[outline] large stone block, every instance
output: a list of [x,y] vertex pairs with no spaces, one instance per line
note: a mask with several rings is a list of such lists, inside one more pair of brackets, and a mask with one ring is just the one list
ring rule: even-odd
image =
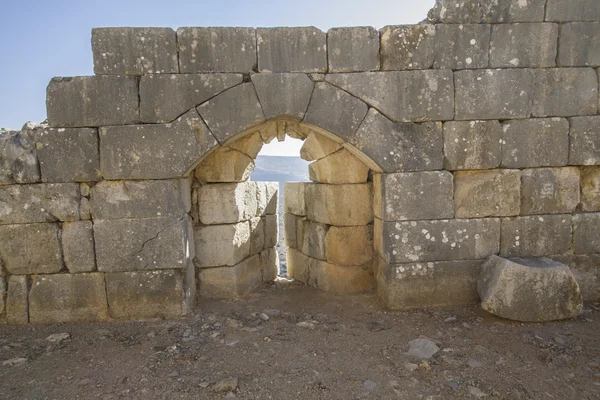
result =
[[275,281],[279,273],[279,254],[276,248],[270,248],[263,250],[260,254],[260,260],[262,272],[262,278],[263,282],[271,282]]
[[306,186],[307,211],[307,215],[310,220],[326,224],[338,226],[350,226],[365,225],[373,221],[373,210],[372,189],[370,184],[331,185],[321,184],[310,184]]
[[267,215],[262,218],[264,225],[264,244],[265,248],[270,248],[276,246],[279,240],[279,233],[278,214],[270,214],[272,215]]
[[499,121],[449,121],[444,123],[443,127],[444,145],[444,167],[449,170],[493,169],[500,166],[502,155],[502,128]]
[[451,173],[446,171],[433,172],[422,172],[387,174],[374,174],[374,211],[377,218],[388,221],[445,219],[454,217],[453,188],[453,177]]
[[268,215],[278,214],[279,188],[279,182],[255,182],[257,193],[257,216],[261,216]]
[[243,182],[248,180],[255,167],[254,160],[247,155],[237,150],[226,147],[219,147],[208,154],[196,168],[195,175],[201,183],[220,183]]
[[29,292],[28,277],[21,275],[14,275],[9,277],[8,282],[8,286],[6,300],[6,315],[7,323],[11,325],[18,325],[27,324],[29,320],[29,313],[28,294]]
[[385,115],[397,121],[412,122],[450,120],[454,118],[454,90],[452,70],[426,70],[424,71],[407,71],[373,72],[346,74],[330,74],[325,77],[327,81],[359,98]]
[[308,221],[306,218],[297,216],[293,214],[287,213],[283,213],[284,238],[286,246],[294,249],[301,250],[303,246],[304,230],[306,225],[308,225]]
[[580,289],[584,302],[600,301],[600,268],[597,267],[600,265],[600,254],[586,255],[579,255],[556,256],[550,257],[553,259],[568,266],[574,274]]
[[59,230],[56,224],[21,224],[17,225],[0,225],[0,256],[5,269],[10,275],[39,274],[56,273],[62,269],[62,258],[59,240]]
[[189,179],[174,179],[172,180],[130,181],[102,181],[91,188],[91,208],[94,219],[100,220],[134,218],[145,218],[173,216],[182,216],[191,210],[191,188]]
[[0,128],[0,185],[19,183],[35,183],[41,181],[41,176],[35,143],[38,133],[42,128],[31,124],[26,124],[21,131],[11,131]]
[[172,123],[159,125],[155,124],[132,126],[120,126],[100,128],[100,155],[102,175],[106,179],[164,179],[184,177],[201,157],[217,146],[217,142],[203,121],[195,110],[191,110]]
[[258,68],[259,72],[327,72],[327,57],[326,34],[314,27],[281,28],[257,28]]
[[287,272],[290,277],[294,279],[302,282],[308,285],[309,279],[309,259],[306,255],[301,252],[288,247],[286,255],[287,267]]
[[596,114],[598,107],[598,76],[595,70],[590,68],[559,68],[540,70],[536,71],[535,95],[533,102],[533,116],[537,117],[556,116],[568,116],[591,115]]
[[352,294],[366,292],[373,290],[375,285],[372,270],[370,266],[340,266],[331,264],[327,262],[311,258],[309,258],[309,283],[310,285],[322,290],[339,294]]
[[545,0],[529,0],[525,2],[521,0],[499,0],[495,1],[483,0],[438,0],[435,6],[429,13],[429,19],[436,22],[449,23],[470,23],[489,22],[493,23],[512,22],[536,22],[544,20],[545,6]]
[[284,115],[295,117],[299,119],[303,118],[308,107],[314,87],[314,84],[306,74],[296,73],[264,73],[262,74],[253,74],[251,78],[263,109],[265,118],[270,119]]
[[573,216],[573,249],[576,254],[589,254],[600,253],[600,213],[589,213],[587,214],[579,214]]
[[0,224],[20,224],[61,221],[75,221],[79,219],[79,204],[80,198],[79,185],[72,183],[62,184],[39,184],[19,186],[15,185],[0,187]]
[[521,215],[545,214],[572,213],[580,203],[580,173],[579,169],[572,167],[564,168],[552,168],[530,169],[524,171],[522,177],[522,196]]
[[177,38],[179,50],[179,67],[181,73],[214,72],[231,72],[248,73],[256,69],[256,42],[255,29],[251,28],[207,27],[182,27],[177,30]]
[[99,271],[108,272],[185,268],[188,262],[194,255],[194,246],[189,217],[168,217],[137,219],[109,220],[94,220],[94,233],[97,265]]
[[257,254],[232,267],[206,268],[199,269],[200,296],[207,298],[234,298],[246,295],[253,290],[261,286],[263,282],[261,268],[260,255]]
[[327,259],[326,252],[326,238],[329,226],[315,222],[309,221],[302,230],[305,236],[301,239],[302,243],[302,247],[299,247],[303,253],[312,258],[316,259],[325,260]]
[[325,157],[337,151],[342,148],[342,144],[329,138],[324,135],[312,133],[305,139],[300,151],[300,157],[307,161],[314,161]]
[[330,29],[327,33],[327,44],[329,72],[350,72],[378,70],[380,65],[379,60],[379,32],[372,27],[346,27]]
[[36,275],[32,276],[31,289],[29,295],[29,315],[31,323],[40,324],[52,324],[72,322],[102,321],[108,319],[107,301],[104,274],[100,273],[88,273],[84,274],[70,274]]
[[574,165],[600,165],[600,116],[595,116],[591,117],[579,117],[570,119],[570,139],[569,164]]
[[587,23],[582,22],[578,23],[570,23],[561,25],[561,29],[559,43],[559,52],[557,61],[559,66],[600,66],[600,45],[597,39],[600,35],[600,23],[596,22],[591,22]]
[[547,6],[546,17],[547,21],[567,22],[576,21],[600,21],[600,4],[595,0],[571,0],[567,2],[560,0],[548,0]]
[[94,76],[90,77],[53,78],[47,88],[47,97],[46,101],[48,120],[48,124],[52,127],[97,127],[101,126],[135,124],[140,122],[139,114],[138,81],[136,77],[112,76]]
[[454,74],[454,82],[456,89],[456,120],[526,118],[531,115],[532,101],[534,93],[534,71],[526,69],[498,69],[494,70],[471,70],[459,71]]
[[202,223],[207,225],[218,224],[235,223],[241,221],[246,221],[257,216],[257,186],[255,182],[245,182],[236,184],[215,184],[203,185],[199,190],[199,216]]
[[284,182],[284,195],[283,199],[284,201],[284,212],[289,213],[300,216],[305,216],[307,210],[305,198],[305,194],[307,183],[299,182]]
[[491,29],[490,25],[484,24],[463,24],[459,25],[451,24],[441,24],[437,26],[435,37],[434,64],[434,68],[449,68],[454,70],[465,69],[487,68],[489,63],[490,43],[490,33]]
[[122,28],[92,28],[92,47],[94,62],[94,71],[96,75],[134,75],[179,73],[176,33],[170,28],[134,28],[124,27]]
[[242,83],[242,75],[238,74],[216,74],[163,74],[143,75],[140,80],[140,118],[143,123],[164,123],[171,122],[190,109],[201,104],[209,99],[231,87]]
[[131,320],[155,318],[173,318],[185,315],[187,311],[185,304],[183,279],[181,270],[167,270],[163,271],[126,272],[118,273],[105,273],[106,291],[110,316],[114,318]]
[[93,227],[91,221],[80,221],[78,222],[64,223],[61,237],[64,262],[69,272],[73,273],[90,272],[95,269],[95,256],[93,232]]
[[248,222],[250,230],[250,255],[259,254],[265,247],[265,219],[259,217],[255,217]]
[[501,244],[500,255],[504,257],[541,257],[551,255],[563,254],[570,250],[571,242],[571,216],[567,215],[546,215],[542,216],[532,216],[502,219],[501,228]]
[[336,152],[310,164],[309,167],[309,176],[312,181],[333,184],[356,183],[362,183],[367,181],[369,173],[369,169],[364,163],[354,156],[347,149],[342,149]]
[[83,129],[61,128],[55,129],[49,128],[38,133],[36,145],[43,182],[87,182],[100,180],[100,165],[98,145],[98,133],[96,129]]
[[521,195],[521,170],[490,170],[488,171],[459,171],[454,174],[455,182],[454,202],[456,218],[475,218],[519,215]]
[[234,266],[250,255],[251,245],[251,235],[250,224],[248,221],[235,224],[202,226],[194,228],[194,236],[197,266],[204,267]]
[[515,24],[505,24],[493,25],[492,29],[490,49],[490,67],[494,68],[537,67],[542,67],[547,68],[556,66],[557,45],[558,33],[559,28],[557,24],[549,23],[519,23]]
[[364,265],[370,262],[373,255],[372,232],[372,226],[336,227],[332,225],[327,232],[325,243],[326,258],[327,262],[337,265],[346,266]]
[[503,123],[503,141],[502,166],[509,168],[524,168],[567,165],[568,161],[569,135],[569,122],[562,118],[552,118],[550,119],[538,119],[514,120]]
[[434,261],[469,260],[486,258],[491,254],[498,254],[500,243],[500,219],[465,219],[401,222],[389,222],[375,219],[374,242],[377,250],[386,261],[393,264],[404,263]]
[[262,148],[263,144],[264,144],[259,130],[255,132],[251,133],[227,143],[226,146],[233,149],[237,150],[245,154],[254,159],[255,159]]
[[432,67],[434,58],[434,40],[436,32],[436,26],[432,24],[427,24],[423,23],[416,25],[409,25],[387,26],[380,30],[381,40],[381,46],[380,53],[382,70],[397,70],[428,69]]
[[600,167],[586,167],[581,170],[581,206],[583,211],[600,211]]

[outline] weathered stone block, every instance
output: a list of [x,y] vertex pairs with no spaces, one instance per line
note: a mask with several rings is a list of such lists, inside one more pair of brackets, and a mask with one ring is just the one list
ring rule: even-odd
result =
[[97,265],[99,271],[108,272],[185,268],[189,260],[194,254],[194,247],[189,217],[168,217],[137,219],[109,220],[94,220],[94,233]]
[[18,183],[35,183],[41,181],[41,176],[35,144],[38,132],[42,128],[31,124],[26,124],[21,131],[10,131],[0,128],[0,185]]
[[490,49],[490,67],[494,68],[537,67],[554,67],[556,63],[558,32],[559,28],[557,24],[549,23],[519,23],[515,24],[505,24],[493,25],[492,29]]
[[569,134],[569,122],[562,118],[552,118],[550,119],[538,119],[514,120],[503,123],[503,141],[502,166],[509,168],[520,168],[554,166],[563,166],[568,164]]
[[309,259],[306,255],[301,252],[291,248],[288,248],[286,254],[287,268],[287,272],[290,277],[294,279],[302,282],[308,284],[309,280]]
[[374,286],[374,282],[372,270],[370,266],[340,266],[331,264],[324,261],[309,258],[309,283],[310,285],[322,290],[339,294],[352,294],[365,292],[373,290]]
[[99,220],[134,218],[145,218],[173,216],[182,216],[191,210],[191,194],[190,181],[186,179],[174,179],[172,180],[130,181],[101,181],[91,189],[91,204],[93,218]]
[[537,117],[556,116],[568,116],[591,115],[596,114],[598,107],[598,76],[595,70],[590,68],[559,68],[540,70],[536,71],[535,95],[533,102],[533,116]]
[[500,255],[504,257],[541,257],[550,255],[566,253],[570,249],[571,241],[571,216],[567,215],[545,215],[543,216],[535,216],[511,218],[502,219],[501,228],[501,244]]
[[255,159],[262,148],[263,142],[261,135],[259,131],[251,133],[227,143],[226,146],[233,149],[237,150],[245,154],[254,159]]
[[177,41],[179,49],[179,67],[181,73],[210,72],[230,72],[249,73],[256,67],[256,43],[255,28],[201,27],[182,27],[177,30]]
[[175,32],[170,28],[124,28],[92,28],[92,47],[94,62],[94,71],[96,75],[133,75],[179,73],[177,43]]
[[333,184],[356,183],[362,183],[367,181],[369,172],[369,168],[364,163],[354,156],[347,149],[342,149],[336,152],[310,164],[309,167],[309,174],[311,181]]
[[29,288],[27,278],[27,276],[17,275],[9,276],[6,303],[6,315],[7,323],[11,325],[16,325],[27,324],[29,320],[29,309],[28,298]]
[[295,117],[299,119],[303,118],[307,109],[314,88],[314,84],[306,74],[296,73],[264,73],[262,74],[253,74],[251,78],[263,109],[265,118],[269,119],[285,115]]
[[242,83],[242,74],[217,74],[163,74],[143,75],[140,80],[140,113],[141,121],[145,123],[167,123],[173,121],[185,112],[233,86]]
[[307,161],[314,161],[325,157],[337,151],[342,148],[342,144],[320,134],[310,133],[300,149],[300,157]]
[[422,172],[387,174],[374,174],[374,211],[377,218],[388,221],[445,219],[454,217],[453,188],[453,175],[447,171],[431,172]]
[[488,67],[490,44],[490,33],[491,29],[490,25],[484,24],[464,24],[459,25],[451,24],[441,24],[437,26],[435,37],[434,60],[433,68],[449,68],[455,70],[459,69],[484,68]]
[[434,7],[429,13],[429,19],[436,22],[451,23],[470,23],[489,22],[493,23],[512,22],[535,22],[544,20],[545,6],[545,0],[528,0],[526,3],[520,0],[500,0],[491,2],[487,0],[439,0]]
[[307,219],[288,213],[284,213],[283,216],[284,233],[284,237],[285,245],[291,248],[296,249],[302,249],[302,246],[299,245],[298,238],[301,242],[304,235],[304,233],[302,229],[303,223]]
[[370,184],[335,185],[317,184],[308,184],[306,188],[307,210],[307,215],[310,220],[330,225],[341,226],[350,226],[365,225],[373,221],[372,190]]
[[600,254],[596,254],[592,255],[578,255],[552,256],[551,258],[568,266],[574,274],[580,289],[584,302],[598,301],[600,298],[600,268],[597,267],[600,265]]
[[53,78],[47,88],[47,97],[46,101],[48,118],[48,124],[52,127],[95,127],[111,125],[122,125],[139,123],[138,79],[134,77],[112,76],[93,76],[91,77]]
[[477,70],[459,71],[454,74],[454,82],[456,89],[456,119],[464,120],[483,119],[499,119],[526,118],[531,115],[531,105],[534,93],[534,72],[526,69],[505,69],[501,70]]
[[74,221],[79,219],[79,185],[72,183],[62,184],[40,184],[17,186],[18,185],[0,187],[0,224],[20,224],[61,221]]
[[375,219],[374,242],[377,250],[386,261],[393,264],[415,262],[483,259],[498,252],[500,244],[500,219],[463,219],[424,221],[400,222],[389,222]]
[[274,214],[270,215],[267,215],[262,218],[264,222],[264,226],[265,248],[275,247],[277,245],[279,238],[278,233],[279,235],[278,214]]
[[261,216],[268,215],[278,214],[279,186],[279,182],[255,182],[257,193],[257,216]]
[[345,72],[370,71],[379,69],[379,32],[372,27],[346,27],[330,29],[327,33],[327,43],[329,70],[331,72]]
[[502,128],[499,121],[449,121],[444,123],[443,127],[444,145],[444,169],[453,170],[488,169],[496,168],[500,166],[502,155]]
[[260,255],[255,255],[232,267],[208,268],[201,268],[199,271],[200,295],[206,298],[235,298],[246,294],[263,284],[262,276]]
[[31,289],[29,295],[29,315],[31,323],[42,324],[52,324],[70,322],[102,321],[108,319],[107,301],[104,274],[100,273],[87,273],[83,274],[70,274],[36,275],[32,276]]
[[580,173],[578,169],[573,167],[567,167],[565,168],[545,168],[524,170],[522,177],[522,194],[521,215],[543,214],[570,213],[574,211],[579,204],[580,200]]
[[181,270],[166,270],[164,271],[126,272],[118,273],[109,273],[105,274],[107,296],[110,316],[114,318],[131,320],[155,318],[171,318],[183,316],[187,312],[184,299],[184,288]]
[[600,66],[600,45],[597,39],[600,35],[600,23],[589,22],[589,23],[579,22],[581,23],[569,23],[561,25],[559,44],[559,52],[557,61],[559,66]]
[[[359,98],[385,115],[397,121],[414,122],[448,120],[454,119],[454,90],[452,70],[426,70],[424,71],[407,71],[375,72],[344,74],[331,74],[326,76],[327,81]],[[331,109],[327,111],[335,115]]]
[[62,268],[62,258],[59,240],[59,231],[56,224],[21,224],[17,225],[0,225],[0,253],[3,265],[7,272],[13,275],[30,274],[36,273],[41,274],[54,273],[59,272]]
[[428,69],[432,67],[434,58],[434,40],[436,32],[436,26],[432,24],[427,24],[424,23],[416,25],[409,25],[387,26],[380,30],[381,40],[381,70],[397,70]]
[[587,254],[600,253],[600,226],[600,213],[590,213],[586,214],[573,215],[573,249],[576,254]]
[[284,182],[284,212],[289,213],[300,216],[305,216],[307,209],[305,199],[305,193],[307,184],[302,182]]
[[201,183],[214,183],[243,182],[248,180],[255,167],[254,160],[247,155],[239,151],[226,147],[219,147],[208,154],[196,168],[195,175]]
[[205,268],[207,267],[234,266],[251,254],[251,231],[249,222],[242,222],[235,224],[202,226],[194,228],[194,236],[197,266]]
[[266,249],[260,253],[260,260],[262,272],[262,276],[263,282],[273,282],[277,277],[279,273],[279,255],[277,249],[273,248],[268,248],[270,249]]
[[570,119],[570,141],[569,164],[574,165],[600,165],[600,116],[594,116],[592,117],[579,117]]
[[459,171],[454,174],[455,182],[454,202],[456,218],[475,218],[519,215],[521,195],[521,170],[490,170],[488,171]]
[[596,167],[586,167],[581,170],[581,205],[583,211],[600,211],[600,168]]
[[326,238],[329,227],[326,225],[318,223],[309,220],[303,229],[304,236],[301,240],[303,246],[299,248],[303,253],[310,257],[315,259],[326,260]]
[[372,226],[336,227],[332,225],[327,232],[324,246],[326,253],[326,261],[332,264],[344,266],[349,266],[364,265],[370,262],[373,256],[372,233]]
[[257,28],[258,60],[258,71],[263,72],[327,72],[327,57],[326,34],[314,27],[282,28]]
[[61,238],[63,255],[65,264],[70,273],[90,272],[95,269],[95,257],[93,231],[92,223],[89,221],[78,221],[80,222],[64,223],[63,225]]
[[250,255],[259,254],[265,247],[265,219],[259,217],[255,217],[249,221],[250,233]]
[[569,22],[574,21],[600,21],[600,4],[595,0],[571,0],[567,2],[560,0],[548,0],[546,16],[547,21]]
[[6,302],[5,300],[7,292],[7,286],[6,279],[2,276],[0,276],[0,313],[4,313],[5,309]]
[[245,182],[236,184],[212,184],[202,186],[199,190],[199,216],[202,223],[209,225],[216,224],[235,223],[241,221],[246,221],[257,216],[257,191],[255,182]]

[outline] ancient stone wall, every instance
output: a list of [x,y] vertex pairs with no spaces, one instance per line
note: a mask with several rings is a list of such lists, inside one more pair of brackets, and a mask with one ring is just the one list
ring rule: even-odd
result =
[[[395,309],[463,304],[477,302],[476,281],[482,261],[491,255],[533,257],[549,256],[570,266],[576,273],[586,300],[600,300],[600,125],[598,85],[600,69],[600,2],[593,0],[439,0],[426,22],[406,26],[335,28],[326,33],[314,28],[107,28],[92,30],[95,76],[52,79],[47,90],[48,124],[0,134],[0,316],[5,323],[38,323],[179,316],[190,311],[198,285],[200,296],[241,296],[274,276],[277,261],[272,248],[276,239],[275,186],[248,182],[249,169],[262,143],[291,136],[305,140],[305,153],[312,158],[311,183],[286,187],[286,240],[291,248],[289,257],[293,276],[323,289],[346,293],[375,288],[386,307]],[[348,223],[335,219],[338,213],[355,217]]]

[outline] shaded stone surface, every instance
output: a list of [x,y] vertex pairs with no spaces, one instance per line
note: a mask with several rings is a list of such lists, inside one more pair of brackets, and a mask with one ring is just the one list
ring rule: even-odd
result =
[[432,67],[434,58],[434,42],[436,31],[435,25],[422,23],[417,25],[406,25],[386,26],[380,30],[381,40],[380,59],[381,57],[381,70],[387,70],[428,69]]
[[255,182],[257,193],[257,216],[261,216],[268,215],[278,214],[279,188],[279,182]]
[[296,250],[292,248],[288,248],[286,253],[287,271],[288,275],[292,278],[301,282],[307,284],[309,280],[309,258],[304,254],[300,251]]
[[248,180],[255,167],[254,160],[247,155],[239,151],[226,147],[220,147],[208,154],[201,162],[195,170],[195,175],[201,183],[215,183],[242,182]]
[[544,20],[545,4],[545,0],[528,0],[527,3],[519,0],[500,0],[492,2],[485,0],[438,0],[433,8],[429,13],[429,19],[433,21],[447,23],[470,23],[489,22],[493,23],[508,22],[535,22]]
[[551,21],[556,21],[560,22],[567,21],[600,21],[600,4],[595,0],[572,0],[567,2],[560,0],[548,0],[546,16],[546,20]]
[[199,294],[203,297],[210,298],[235,298],[244,295],[263,284],[260,257],[258,254],[250,257],[233,267],[205,268],[200,268],[198,274],[200,286]]
[[537,117],[556,116],[575,116],[596,114],[598,107],[598,76],[595,70],[588,68],[557,68],[536,71],[535,95],[533,102],[533,116]]
[[8,324],[13,325],[19,325],[29,323],[29,311],[28,296],[29,288],[27,276],[21,275],[13,275],[8,278],[8,285],[6,299],[6,319]]
[[263,72],[327,72],[327,57],[326,34],[314,27],[305,27],[289,28],[279,27],[277,28],[260,28],[256,30],[258,53],[258,71]]
[[374,288],[374,283],[373,274],[371,268],[366,266],[340,266],[316,259],[309,258],[309,285],[313,286],[319,289],[340,294],[352,294],[370,291]]
[[362,183],[367,181],[369,172],[369,168],[346,149],[342,149],[310,164],[309,167],[309,174],[311,181],[333,184],[358,183]]
[[580,289],[584,302],[593,301],[598,301],[600,298],[600,270],[597,265],[600,265],[600,254],[580,255],[576,254],[574,255],[569,255],[551,256],[552,259],[564,264],[570,268],[576,279]]
[[260,217],[255,217],[249,221],[250,233],[250,254],[253,255],[261,252],[265,247],[265,220]]
[[21,131],[11,131],[0,128],[0,167],[0,184],[27,183],[34,183],[41,181],[41,176],[35,144],[37,133],[41,128],[32,124],[26,124]]
[[65,183],[61,184],[38,184],[17,186],[13,185],[0,187],[0,224],[22,224],[61,221],[75,221],[79,219],[79,185],[75,183]]
[[597,228],[600,226],[600,213],[589,213],[585,214],[573,215],[573,249],[576,254],[589,254],[600,253],[600,229]]
[[564,168],[545,168],[524,170],[522,178],[522,200],[521,211],[522,215],[543,214],[572,213],[579,204],[580,200],[580,172],[577,168],[569,167]]
[[269,248],[264,250],[260,254],[260,261],[262,272],[262,278],[263,282],[273,282],[277,277],[279,273],[279,254],[276,248]]
[[290,248],[301,250],[302,249],[304,234],[304,228],[305,224],[308,224],[306,218],[298,216],[288,213],[283,213],[284,238],[285,244]]
[[308,184],[306,188],[306,198],[311,200],[307,202],[307,215],[310,220],[330,225],[341,226],[348,226],[365,225],[373,220],[372,193],[371,184],[365,184],[325,185],[327,184]]
[[379,32],[372,27],[345,27],[330,29],[327,33],[327,40],[328,62],[330,72],[349,72],[378,70],[380,65],[379,60]]
[[519,23],[515,24],[509,24],[493,25],[492,30],[490,48],[490,67],[494,68],[537,67],[549,68],[556,66],[557,43],[559,28],[558,24],[546,23]]
[[62,259],[61,248],[59,240],[59,231],[56,224],[21,224],[17,225],[0,225],[0,253],[4,269],[9,273],[13,275],[30,274],[41,273],[45,274],[58,272],[63,268]]
[[570,137],[569,164],[574,165],[600,165],[600,117],[596,116],[590,117],[578,117],[570,119]]
[[267,248],[276,246],[279,240],[279,236],[278,214],[271,214],[263,217],[262,218],[264,222],[264,226],[265,234],[264,232],[265,240],[265,247]]
[[244,136],[240,138],[227,143],[227,147],[237,150],[245,154],[254,159],[255,159],[262,148],[263,142],[260,132],[255,132]]
[[600,45],[597,39],[600,35],[600,23],[596,22],[590,23],[570,23],[562,25],[559,43],[559,52],[557,61],[560,66],[600,66]]
[[312,221],[308,221],[303,229],[302,247],[297,248],[311,258],[322,260],[326,260],[326,237],[329,227],[329,226]]
[[446,25],[442,24],[436,26],[434,56],[434,68],[449,68],[455,70],[462,69],[483,68],[487,68],[489,63],[490,33],[491,29],[490,25],[484,24],[463,24],[459,25],[451,24]]
[[583,211],[600,211],[600,167],[587,167],[582,169],[581,170],[581,206]]
[[62,229],[62,234],[61,239],[64,262],[69,272],[74,273],[87,272],[91,272],[96,268],[94,246],[93,229],[91,221],[77,221],[79,222],[64,223]]
[[284,115],[295,117],[299,119],[303,118],[308,107],[314,87],[314,84],[306,74],[294,73],[273,73],[271,74],[253,74],[251,78],[263,109],[265,118],[269,119]]
[[355,266],[367,264],[372,258],[372,226],[336,227],[332,225],[327,232],[325,240],[326,261],[334,265],[345,266]]
[[302,216],[306,215],[306,211],[305,192],[307,184],[302,182],[284,182],[284,212],[289,213],[296,215]]
[[502,155],[502,127],[498,121],[449,121],[444,123],[443,127],[444,145],[444,168],[451,170],[488,169],[496,168],[500,166]]
[[502,219],[501,228],[501,244],[500,255],[504,257],[542,257],[551,254],[561,254],[565,253],[570,249],[571,241],[571,215],[545,215],[543,216],[529,216],[513,218],[506,218]]
[[473,218],[507,216],[519,216],[521,196],[521,170],[490,170],[488,171],[459,171],[454,174],[455,182],[454,200],[455,204],[455,218]]
[[199,190],[199,216],[201,223],[209,225],[214,224],[235,223],[241,221],[246,221],[257,216],[257,187],[255,182],[245,182],[237,184],[212,184],[202,186]]
[[251,233],[250,224],[248,221],[235,224],[219,225],[202,226],[194,228],[194,237],[196,253],[196,266],[201,267],[208,267],[231,266],[235,265],[250,255],[251,245]]

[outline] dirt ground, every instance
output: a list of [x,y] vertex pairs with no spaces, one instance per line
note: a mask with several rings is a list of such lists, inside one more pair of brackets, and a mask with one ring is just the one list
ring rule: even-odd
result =
[[[451,309],[410,312],[387,312],[373,294],[343,297],[321,292],[295,283],[278,282],[240,301],[201,301],[195,316],[172,321],[121,322],[43,326],[0,327],[0,398],[5,399],[276,399],[468,399],[481,398],[516,399],[600,399],[600,305],[588,304],[583,315],[573,320],[542,324],[522,324],[496,319],[474,306]],[[426,337],[436,342],[439,350],[433,357],[425,361],[406,355],[409,340]]]

